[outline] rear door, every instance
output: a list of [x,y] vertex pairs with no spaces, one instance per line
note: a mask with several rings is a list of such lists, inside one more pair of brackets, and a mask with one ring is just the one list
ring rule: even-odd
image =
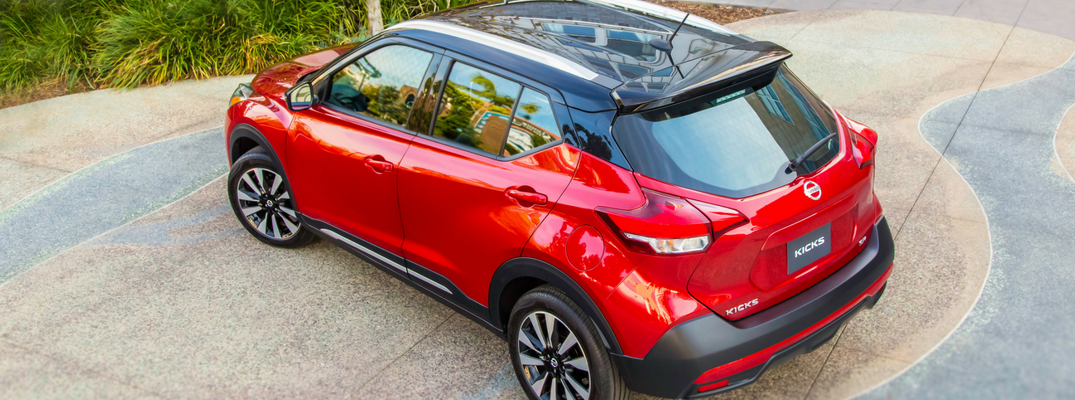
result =
[[741,319],[790,298],[835,272],[861,251],[876,217],[872,185],[872,166],[860,167],[852,156],[849,134],[830,109],[783,67],[770,83],[759,87],[734,88],[678,103],[659,110],[619,116],[612,131],[644,187],[684,197],[714,221],[731,208],[747,219],[744,223],[727,228],[714,229],[717,236],[689,278],[688,292],[713,311],[728,319]]
[[504,262],[520,255],[526,242],[567,186],[578,160],[578,150],[564,143],[559,126],[566,123],[566,109],[558,92],[475,60],[447,53],[436,85],[442,94],[420,108],[430,110],[428,123],[421,119],[414,124],[420,133],[400,165],[398,174],[401,215],[406,235],[403,250],[413,277],[453,296],[463,295],[483,305],[487,305],[489,283],[494,272]]
[[405,128],[424,76],[430,74],[440,58],[439,50],[416,42],[399,39],[386,39],[366,49],[351,62],[328,77],[329,92],[324,101],[309,110],[296,114],[286,151],[291,171],[291,184],[303,214],[325,225],[316,228],[332,230],[331,235],[345,235],[349,241],[363,240],[402,258],[403,227],[400,218],[397,195],[397,168],[414,137],[414,133]]

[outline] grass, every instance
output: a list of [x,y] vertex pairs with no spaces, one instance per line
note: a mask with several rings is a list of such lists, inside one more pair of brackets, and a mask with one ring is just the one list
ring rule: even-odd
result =
[[[0,104],[5,104],[4,98],[36,98],[39,92],[55,93],[58,87],[67,92],[105,87],[129,88],[187,79],[199,79],[213,76],[252,73],[296,55],[322,48],[361,41],[369,35],[365,0],[0,0]],[[380,0],[386,25],[426,13],[467,3],[474,0]]]

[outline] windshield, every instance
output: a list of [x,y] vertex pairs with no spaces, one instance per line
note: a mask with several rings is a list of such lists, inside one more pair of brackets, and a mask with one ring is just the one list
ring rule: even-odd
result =
[[744,197],[770,190],[789,183],[798,175],[811,173],[832,160],[839,153],[839,139],[835,137],[807,158],[800,168],[794,171],[788,170],[789,162],[832,133],[836,132],[836,122],[829,108],[785,68],[781,67],[772,82],[761,88],[744,88],[675,104],[658,110],[620,116],[613,125],[613,135],[632,167],[643,175],[672,184],[728,197]]

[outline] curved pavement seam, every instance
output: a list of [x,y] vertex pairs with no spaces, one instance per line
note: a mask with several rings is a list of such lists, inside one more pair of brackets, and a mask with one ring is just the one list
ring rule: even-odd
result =
[[[978,290],[978,295],[966,314],[961,318],[959,322],[943,339],[939,341],[927,352],[896,374],[881,382],[851,397],[856,398],[883,386],[900,377],[931,355],[952,337],[966,321],[980,301],[986,285],[992,274],[992,267],[994,256],[993,239],[991,226],[988,215],[976,190],[945,156],[943,152],[936,148],[923,133],[922,123],[934,110],[960,98],[973,95],[964,113],[963,120],[973,103],[973,99],[982,91],[980,86],[977,92],[957,96],[944,101],[932,107],[921,116],[918,123],[920,137],[927,142],[934,151],[942,158],[937,162],[943,161],[948,165],[972,192],[984,216],[990,248],[990,264],[986,276]],[[1073,54],[1066,63],[1047,72],[1016,82],[1010,83],[987,89],[985,91],[998,90],[1030,80],[1063,68],[1075,60],[1075,54]],[[952,140],[950,138],[945,147],[946,152]],[[1054,134],[1054,152],[1056,151]],[[1075,103],[1068,110],[1075,108]],[[963,123],[961,118],[960,126]]]
[[[922,124],[926,117],[936,109],[954,100],[968,95],[964,94],[941,102],[932,107],[920,116],[918,124],[919,137],[928,144],[939,156],[938,160],[907,214],[894,238],[898,236],[907,222],[937,170],[940,166],[942,161],[957,174],[973,195],[983,216],[989,245],[989,257],[990,261],[986,271],[986,275],[978,289],[975,299],[956,325],[939,341],[935,343],[930,349],[897,373],[878,383],[850,397],[856,398],[887,384],[905,373],[935,352],[941,345],[949,340],[952,336],[965,322],[982,297],[983,291],[992,271],[992,266],[994,255],[993,241],[989,218],[978,194],[973,187],[950,161],[943,155],[951,141],[946,145],[944,151],[936,149],[925,136]],[[972,95],[972,100],[963,114],[957,127],[963,124],[970,109],[970,105],[982,90],[989,75],[1016,27],[1012,26],[998,50],[976,91]],[[1007,84],[986,90],[999,89]],[[1025,3],[1020,15],[1025,11]]]
[[[963,355],[956,351],[968,347],[970,341],[982,342],[987,341],[1003,340],[1004,328],[999,328],[1000,332],[996,332],[997,327],[993,326],[994,330],[984,337],[965,337],[958,345],[948,340],[958,333],[973,335],[985,329],[978,324],[989,324],[994,321],[993,317],[998,313],[995,306],[990,310],[983,310],[987,288],[999,285],[1007,287],[1013,285],[1012,281],[998,283],[996,270],[998,261],[994,247],[994,241],[999,241],[1004,247],[1004,257],[1000,261],[999,267],[1010,267],[1011,254],[1018,254],[1022,251],[1029,251],[1034,255],[1033,259],[1017,260],[1018,268],[1033,268],[1035,261],[1039,264],[1049,262],[1047,255],[1037,251],[1042,250],[1046,252],[1050,243],[1028,243],[1023,246],[1013,245],[1007,236],[1011,236],[1006,231],[1003,239],[993,234],[999,225],[990,222],[990,214],[1000,208],[1004,210],[1002,225],[1012,224],[1013,215],[1017,221],[1011,226],[1004,226],[1004,230],[1010,228],[1018,230],[1021,228],[1025,229],[1026,223],[1035,224],[1034,218],[1021,219],[1015,214],[1022,209],[1026,209],[1029,204],[1022,202],[1028,200],[1019,198],[1020,194],[1026,195],[1033,192],[1032,197],[1038,200],[1055,193],[1050,193],[1051,189],[1067,192],[1073,191],[1070,186],[1051,184],[1046,174],[1035,176],[1041,166],[1033,163],[1042,161],[1035,157],[1027,157],[1019,152],[1034,154],[1037,149],[1025,147],[1035,145],[1034,140],[1041,140],[1044,133],[1041,126],[1035,126],[1040,120],[1056,115],[1048,115],[1052,109],[1067,102],[1075,103],[1075,90],[1060,91],[1057,98],[1047,98],[1051,93],[1040,91],[1045,87],[1039,87],[1044,80],[1046,87],[1054,88],[1058,85],[1075,87],[1075,71],[1070,70],[1073,57],[1065,64],[1046,73],[1018,82],[974,93],[970,102],[965,103],[967,108],[963,110],[964,118],[971,116],[972,120],[982,119],[988,123],[965,124],[961,122],[952,129],[951,137],[939,139],[947,141],[944,152],[938,151],[946,162],[954,168],[949,157],[961,157],[969,158],[971,162],[959,162],[965,172],[957,170],[958,174],[971,189],[983,209],[988,229],[991,253],[989,270],[978,297],[969,311],[956,328],[924,356],[892,378],[868,391],[873,395],[882,396],[886,394],[890,397],[894,394],[891,390],[884,394],[876,391],[879,387],[891,384],[899,379],[913,380],[940,369],[960,368],[957,362],[949,362],[939,366],[932,371],[921,371],[932,366],[925,363],[929,356],[936,355],[943,345],[962,346],[943,355],[946,359]],[[944,102],[931,109],[920,120],[920,132],[936,151],[936,137],[930,138],[928,134],[936,134],[932,129],[924,128],[922,123],[928,119],[937,120],[944,110],[940,106],[962,108],[964,95]],[[916,392],[927,385],[935,389],[926,394],[933,396],[943,396],[938,389],[946,389],[957,390],[955,379],[947,379],[948,384],[939,386],[923,384],[919,381],[908,383],[903,390],[896,393],[913,397],[925,394]],[[994,168],[1008,168],[1009,172],[1018,174],[1015,181],[1012,187],[1004,186],[1004,190],[988,195],[991,206],[986,208],[980,198],[980,190],[995,191],[996,187],[990,187],[1005,178]],[[1010,298],[1019,294],[1014,290],[1009,290],[999,294],[994,292],[989,301],[996,301],[1000,297],[1007,297],[1001,306],[1008,304],[1019,304],[1025,302],[1026,298]],[[985,389],[1003,389],[1007,390],[1036,389],[1048,392],[1046,385],[1033,386],[1029,388],[1018,388],[1027,382],[1027,378],[1014,382],[1019,384],[998,387],[994,386]],[[1063,218],[1064,207],[1058,203],[1051,203],[1056,209],[1047,221],[1036,221],[1045,225]],[[979,358],[993,356],[1003,356],[1004,350],[991,346],[992,351],[984,354],[976,354],[972,365],[982,367]],[[974,142],[969,144],[963,143],[956,147],[956,155],[948,154],[957,140],[963,140],[971,134]],[[979,379],[980,374],[968,374],[962,370],[961,379]],[[1045,186],[1021,192],[1019,186],[1032,186],[1038,183]],[[1055,143],[1056,132],[1053,128],[1053,137],[1049,144],[1054,155],[1056,151]],[[989,145],[1002,145],[1001,152],[990,152]],[[1015,286],[1025,286],[1028,278],[1014,280]],[[968,322],[975,316],[979,317],[974,327],[968,328]],[[974,176],[972,180],[964,176],[964,172],[973,175],[984,173],[987,177]],[[907,372],[915,368],[920,373],[915,377],[911,377]],[[1031,230],[1040,234],[1049,226],[1042,226]],[[1040,295],[1043,287],[1032,288],[1034,296]],[[1016,160],[1006,160],[1001,157],[995,157],[999,154],[1016,158]],[[1023,163],[998,163],[997,160],[1012,161],[1023,161]],[[1008,319],[1019,318],[1019,314],[1015,315],[1004,313]],[[1011,118],[1011,120],[998,120],[997,117],[1002,115]],[[1019,109],[1021,112],[1017,114],[1002,111]],[[1026,236],[1021,233],[1015,237],[1024,241]],[[1044,211],[1051,207],[1032,207]],[[1013,341],[1001,342],[1014,347]],[[1050,81],[1059,74],[1059,82]],[[1016,201],[1020,204],[1002,204],[1006,202]],[[971,180],[977,181],[978,187],[971,184]],[[965,396],[969,395],[969,390],[960,393]],[[1032,368],[1036,363],[1022,366]],[[1016,172],[1021,167],[1029,170]],[[1025,91],[1028,87],[1038,90]],[[989,141],[990,135],[998,136]],[[1011,108],[1018,104],[1022,108]],[[1032,296],[1031,301],[1040,300]],[[1062,122],[1063,112],[1058,119]],[[1072,106],[1068,105],[1065,109],[1070,110]],[[1024,331],[1018,335],[1027,335]],[[1049,280],[1052,285],[1057,282]],[[1032,272],[1040,272],[1034,268]],[[983,108],[987,111],[977,111]],[[1011,126],[1021,124],[1026,126]],[[977,132],[962,132],[969,130]],[[1058,216],[1055,211],[1061,211]],[[1033,324],[1027,329],[1033,329]],[[1064,350],[1060,348],[1052,351]],[[1061,193],[1060,198],[1065,198]],[[1033,377],[1040,377],[1029,374]]]
[[1056,132],[1053,138],[1053,145],[1054,155],[1059,163],[1061,168],[1065,173],[1069,180],[1075,181],[1075,177],[1072,176],[1071,171],[1063,162],[1063,158],[1059,155],[1059,147],[1057,143],[1057,140],[1060,133],[1059,129],[1063,122],[1068,116],[1069,114],[1074,115],[1075,114],[1071,114],[1071,110],[1075,108],[1075,104],[1074,104],[1066,110],[1061,118]]
[[[100,233],[77,244],[71,246],[64,250],[36,263],[32,266],[18,273],[21,274],[29,271],[37,266],[62,255],[72,248],[76,247],[84,243],[89,243],[100,238],[105,237],[114,232],[141,220],[157,211],[165,209],[187,198],[193,194],[211,185],[224,176],[223,175],[216,178],[196,189],[191,191],[179,198],[154,210],[129,221]],[[10,277],[6,280],[0,283],[0,289],[13,280],[15,275]]]
[[132,148],[120,153],[112,155],[72,171],[65,170],[47,166],[24,162],[0,155],[0,158],[38,167],[48,168],[59,171],[66,172],[67,174],[23,197],[6,207],[0,209],[0,222],[2,222],[4,214],[8,209],[13,209],[21,203],[35,196],[45,190],[60,183],[76,174],[121,155],[127,153],[149,146],[172,140],[178,139],[186,136],[211,130],[224,128],[222,125],[200,131],[190,132],[174,136],[158,139]]
[[137,219],[190,194],[200,187],[219,178],[227,169],[226,157],[218,151],[223,138],[222,128],[217,128],[158,141],[124,152],[87,166],[41,189],[0,212],[0,238],[6,244],[0,251],[0,287],[17,275],[48,259],[92,238]]

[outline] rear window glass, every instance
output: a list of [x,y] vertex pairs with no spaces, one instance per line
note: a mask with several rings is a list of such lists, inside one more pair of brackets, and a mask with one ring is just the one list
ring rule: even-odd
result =
[[613,126],[613,134],[628,160],[637,172],[652,178],[680,186],[728,197],[746,197],[788,184],[799,174],[809,174],[826,164],[839,153],[839,139],[834,137],[809,157],[798,170],[786,172],[791,161],[836,130],[836,122],[830,110],[783,66],[769,85],[757,88],[745,88],[679,103],[655,111],[619,116]]

